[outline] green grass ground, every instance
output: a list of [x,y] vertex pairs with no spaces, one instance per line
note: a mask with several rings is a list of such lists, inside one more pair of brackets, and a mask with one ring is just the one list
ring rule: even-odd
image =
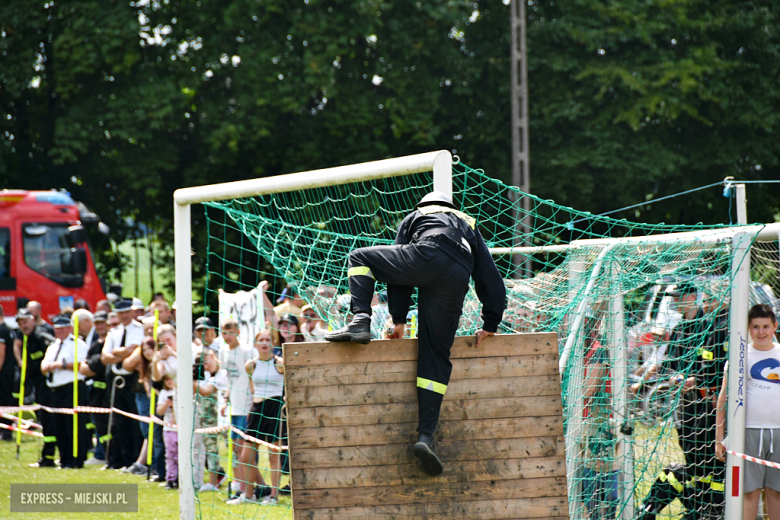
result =
[[[112,470],[100,470],[98,466],[87,466],[81,470],[60,470],[52,468],[29,468],[28,464],[35,462],[39,458],[41,441],[27,437],[22,444],[20,461],[16,460],[16,442],[0,441],[0,519],[44,519],[49,520],[70,519],[153,520],[175,520],[179,518],[178,492],[164,489],[156,483],[146,483],[142,477],[125,474]],[[139,503],[139,512],[132,513],[10,513],[10,487],[11,483],[80,483],[84,484],[101,483],[138,483]],[[260,506],[256,504],[245,504],[234,506],[224,505],[226,483],[219,493],[204,493],[199,495],[200,504],[196,504],[196,516],[205,520],[237,520],[241,519],[264,520],[292,520],[291,500],[289,496],[280,496],[279,506]],[[287,484],[288,478],[284,477],[281,485]],[[269,481],[268,474],[263,476]],[[265,457],[261,452],[261,461]],[[228,465],[225,458],[223,465]]]
[[[121,275],[121,282],[124,286],[122,294],[126,297],[134,296],[139,297],[146,305],[150,302],[153,294],[151,290],[150,259],[145,240],[139,241],[138,254],[138,284],[136,284],[135,273],[135,253],[134,242],[128,240],[118,245],[119,251],[130,258],[130,263]],[[173,295],[163,286],[172,276],[172,270],[166,267],[161,267],[157,263],[154,272],[154,282],[155,292],[163,292],[170,303],[173,303]]]

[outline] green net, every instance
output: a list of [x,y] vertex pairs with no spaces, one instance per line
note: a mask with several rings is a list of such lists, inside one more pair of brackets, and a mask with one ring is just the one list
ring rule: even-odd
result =
[[[508,302],[500,332],[556,332],[563,361],[561,376],[570,518],[702,518],[722,518],[724,502],[724,465],[715,459],[715,409],[728,350],[729,300],[733,251],[729,237],[720,226],[677,226],[640,224],[577,211],[525,194],[459,162],[453,166],[453,198],[461,210],[477,219],[478,226],[506,282]],[[241,340],[249,346],[244,361],[258,357],[251,347],[255,331],[273,327],[271,309],[305,315],[271,329],[271,343],[317,340],[326,329],[339,327],[348,321],[347,257],[354,248],[393,243],[397,225],[434,186],[431,172],[413,175],[205,204],[208,239],[205,314],[223,322],[240,311],[227,309],[219,299],[228,294],[256,291],[261,282],[268,298],[250,295],[257,327],[243,331]],[[776,304],[778,242],[752,243],[751,303]],[[255,467],[270,488],[285,488],[289,482],[282,456],[275,459],[269,446],[246,441],[253,453],[233,465],[246,481]],[[278,505],[241,512],[224,505],[225,489],[219,494],[197,495],[202,519],[227,514],[256,518],[292,518],[290,495],[278,493]],[[467,295],[458,335],[472,334],[481,326],[479,302],[472,288]],[[372,337],[382,338],[387,330],[387,309],[379,283],[372,321]],[[227,447],[223,438],[215,462],[227,466]],[[284,407],[261,419],[278,426]],[[407,334],[415,335],[415,306],[413,302]],[[293,300],[273,302],[289,285]],[[671,233],[686,233],[684,240],[664,240]],[[287,439],[281,434],[268,442],[284,445]]]

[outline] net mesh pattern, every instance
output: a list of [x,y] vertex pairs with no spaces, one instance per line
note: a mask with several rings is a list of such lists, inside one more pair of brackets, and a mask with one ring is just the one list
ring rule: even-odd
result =
[[[561,375],[570,518],[689,518],[722,518],[724,501],[724,465],[714,459],[715,408],[728,350],[729,296],[731,287],[732,245],[722,226],[689,226],[649,225],[593,215],[542,200],[487,176],[484,172],[459,163],[453,166],[453,198],[459,209],[474,218],[505,280],[508,301],[500,332],[556,332],[565,363]],[[266,290],[271,306],[286,285],[291,287],[296,299],[284,305],[310,305],[308,312],[322,330],[337,328],[349,321],[347,274],[349,252],[356,248],[393,243],[398,224],[434,186],[431,172],[385,179],[216,202],[206,203],[207,283],[204,291],[205,313],[216,321],[228,319],[216,304],[221,294],[255,290],[263,280],[270,282]],[[753,242],[751,264],[751,303],[777,304],[778,242]],[[481,325],[479,302],[473,288],[467,293],[458,335],[473,334]],[[280,494],[279,506],[252,510],[252,518],[291,518],[291,498]],[[214,499],[198,496],[202,518],[242,514]],[[256,444],[257,452],[246,468],[258,467],[268,485],[272,469],[267,448]],[[380,297],[373,310],[383,318],[371,331],[379,339],[387,332],[386,309]],[[289,337],[288,328],[266,319],[275,346]],[[696,239],[661,242],[664,235],[687,232]],[[406,334],[416,335],[414,302]],[[228,457],[223,434],[218,454],[224,466]],[[285,487],[288,476],[278,466],[278,487]],[[511,254],[500,249],[516,247],[524,253]],[[258,353],[250,348],[245,359],[254,359]],[[317,339],[311,333],[291,339]],[[272,439],[272,443],[285,444],[287,438]],[[251,347],[253,337],[240,338]],[[308,326],[305,316],[298,327]]]

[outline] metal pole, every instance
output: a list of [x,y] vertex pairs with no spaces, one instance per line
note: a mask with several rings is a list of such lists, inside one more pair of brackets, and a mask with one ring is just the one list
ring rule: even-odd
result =
[[[575,343],[581,344],[582,315],[587,304],[587,289],[574,317],[568,316],[569,335],[567,341],[567,345],[559,362],[559,370],[563,385],[565,377],[568,377],[567,387],[570,391],[567,400],[564,404],[564,434],[569,510],[569,519],[576,520],[584,517],[584,505],[581,499],[582,484],[579,475],[581,464],[581,443],[584,403],[582,391],[583,383],[583,365],[580,356],[573,352]],[[587,250],[574,250],[568,255],[567,264],[569,283],[569,302],[574,303],[579,296],[585,272],[588,268],[587,257]],[[566,371],[567,363],[571,365],[572,370]],[[570,354],[572,361],[568,362]]]
[[185,398],[192,389],[192,355],[190,331],[192,330],[192,290],[191,267],[191,208],[189,204],[174,204],[175,270],[177,314],[177,327],[180,332],[177,336],[177,385],[181,393],[177,401],[178,455],[180,490],[179,500],[181,520],[195,520],[195,496],[193,482],[192,454],[193,420],[193,399]]
[[433,162],[433,167],[434,189],[435,190],[443,193],[451,198],[453,189],[452,184],[452,155],[448,152],[444,151],[435,155]]
[[[732,240],[732,280],[730,292],[730,318],[728,388],[727,425],[728,429],[728,448],[736,452],[744,454],[745,440],[745,371],[747,344],[747,315],[749,308],[750,270],[750,251],[753,235],[745,233],[737,233]],[[741,518],[744,498],[744,460],[728,454],[726,464],[726,497],[725,518]]]
[[619,262],[613,258],[610,279],[611,290],[609,308],[609,338],[608,349],[612,363],[612,382],[617,429],[616,436],[622,446],[621,465],[618,499],[623,506],[620,518],[624,520],[634,519],[634,483],[633,460],[631,436],[623,433],[622,427],[629,420],[628,413],[628,365],[629,361],[625,336],[624,298],[619,282]]
[[109,467],[109,456],[112,437],[113,413],[115,397],[115,392],[116,388],[123,389],[126,383],[124,376],[115,376],[112,382],[112,389],[111,391],[109,412],[108,429],[105,452],[106,460],[106,465],[104,469]]
[[[330,168],[247,180],[179,189],[174,192],[174,201],[180,205],[247,197],[322,187],[433,171],[436,178],[436,170],[446,173],[443,164],[448,162],[451,176],[451,167],[452,157],[450,152],[443,150],[409,156]],[[440,183],[445,177],[439,177],[439,182],[434,178],[434,186],[446,190],[448,185]]]
[[748,224],[747,216],[746,193],[746,188],[744,184],[735,184],[736,192],[737,220],[738,224],[744,225]]
[[[511,88],[512,128],[512,184],[519,187],[524,193],[530,193],[529,144],[528,119],[528,86],[525,0],[512,0],[510,4],[511,42]],[[516,204],[514,209],[515,227],[515,246],[528,242],[524,239],[530,231],[530,199],[523,196],[520,206]],[[530,257],[523,260],[516,255],[513,259],[513,265],[517,268],[523,263],[526,277],[531,275],[532,264]],[[514,274],[515,278],[520,278],[523,274],[520,269],[515,269]]]

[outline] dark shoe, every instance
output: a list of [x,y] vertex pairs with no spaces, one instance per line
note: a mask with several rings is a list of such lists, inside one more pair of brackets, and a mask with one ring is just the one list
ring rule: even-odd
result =
[[368,344],[371,339],[370,326],[371,322],[370,317],[366,314],[358,314],[353,318],[351,322],[341,329],[336,331],[329,332],[324,335],[324,339],[331,342],[353,342],[361,344]]
[[288,484],[283,487],[279,489],[279,494],[286,495],[290,495],[291,493],[291,488],[289,484]]
[[255,487],[254,493],[255,499],[259,500],[266,496],[270,496],[272,492],[272,488],[269,486],[263,485],[259,485]]
[[420,461],[423,471],[428,474],[434,476],[440,475],[443,471],[443,466],[439,458],[435,452],[435,446],[433,436],[420,432],[417,443],[413,446],[413,452],[416,458]]
[[38,462],[29,464],[29,467],[34,468],[52,467],[56,467],[56,463],[52,460],[44,459],[40,459]]
[[166,484],[165,488],[171,490],[178,489],[178,482],[176,481],[167,481]]

